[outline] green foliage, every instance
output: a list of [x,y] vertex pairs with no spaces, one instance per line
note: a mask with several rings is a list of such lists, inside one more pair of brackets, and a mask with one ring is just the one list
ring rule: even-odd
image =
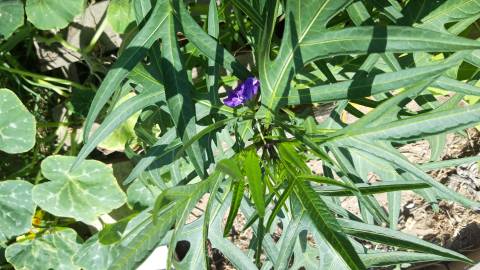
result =
[[71,22],[72,22],[75,16],[80,14],[83,10],[85,5],[85,0],[66,0],[62,1],[48,0],[26,0],[25,10],[27,15],[27,19],[39,29],[48,30],[48,29],[63,28],[67,26]]
[[19,27],[23,25],[24,21],[24,14],[23,3],[19,0],[2,0],[0,3],[0,36],[7,38]]
[[119,207],[125,203],[125,196],[116,181],[110,168],[100,162],[91,160],[83,162],[80,166],[71,170],[75,158],[64,156],[51,156],[42,161],[41,168],[42,173],[49,181],[36,185],[33,189],[32,194],[34,202],[42,208],[51,213],[63,217],[72,217],[89,224],[93,223],[99,216]]
[[0,89],[0,150],[12,154],[25,152],[31,149],[35,145],[36,123],[35,118],[27,109],[13,92],[7,89]]
[[29,231],[31,226],[32,220],[34,214],[35,206],[32,200],[32,189],[33,185],[28,182],[20,180],[6,180],[1,182],[0,183],[0,207],[1,211],[0,228],[0,241],[4,241],[14,236],[23,234]]
[[33,240],[28,240],[11,245],[6,249],[5,254],[8,261],[17,269],[40,269],[44,270],[53,269],[80,269],[80,267],[76,266],[71,259],[81,246],[81,243],[78,238],[77,233],[72,229],[68,228],[66,229],[60,229],[56,231],[46,233]]
[[134,20],[134,11],[133,6],[131,0],[112,0],[108,8],[107,15],[107,19],[110,24],[115,31],[119,33],[124,33],[127,28]]
[[[478,75],[480,1],[464,0],[427,1],[277,0],[186,1],[112,0],[88,45],[77,48],[55,30],[66,27],[81,13],[88,1],[25,0],[26,23],[22,1],[0,0],[0,73],[0,123],[0,158],[9,171],[0,175],[0,243],[6,247],[5,260],[16,269],[135,269],[160,245],[168,246],[167,267],[178,269],[207,269],[211,263],[209,248],[217,249],[236,269],[360,269],[435,261],[473,262],[465,256],[397,230],[403,191],[415,191],[436,212],[439,200],[448,200],[478,211],[480,204],[437,181],[427,172],[479,160],[478,156],[441,161],[448,134],[460,135],[480,122]],[[40,44],[45,48],[54,44],[81,56],[78,63],[41,75],[38,68],[24,65],[39,58],[29,53]],[[409,161],[398,148],[423,139],[431,145],[431,161],[421,164]],[[98,43],[107,23],[125,39],[113,59]],[[253,235],[246,251],[239,248],[230,241],[241,213]],[[248,86],[241,83],[251,76],[260,79],[259,94],[248,96]],[[343,197],[356,197],[358,213],[350,212],[339,203]],[[240,106],[230,107],[221,102],[228,95],[244,99]],[[384,207],[377,196],[385,193],[389,203]],[[86,114],[87,96],[95,94]],[[95,225],[97,229],[81,230],[85,225]],[[378,179],[373,184],[368,179],[373,173]],[[180,253],[179,247],[187,243],[189,248]],[[78,72],[77,76],[66,75],[70,69]],[[118,153],[106,155],[104,149]]]

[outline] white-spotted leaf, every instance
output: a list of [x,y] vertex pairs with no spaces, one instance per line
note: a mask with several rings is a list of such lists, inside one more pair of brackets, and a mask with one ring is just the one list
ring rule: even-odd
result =
[[9,90],[4,88],[0,90],[0,150],[11,154],[20,153],[28,151],[35,145],[36,122],[34,116],[30,113],[15,94]]
[[27,0],[25,9],[27,14],[27,18],[37,29],[46,30],[57,28],[63,28],[73,21],[74,17],[81,14],[85,6],[85,0],[64,0],[60,1],[56,0]]
[[19,27],[23,25],[24,21],[24,10],[22,1],[18,0],[0,0],[0,37],[7,38]]
[[89,224],[95,221],[97,217],[121,206],[126,202],[126,196],[120,188],[113,174],[113,170],[101,162],[90,160],[83,161],[80,165],[71,171],[69,171],[76,157],[60,156],[51,156],[42,161],[41,168],[42,173],[49,181],[36,185],[33,189],[33,199],[35,203],[45,210],[57,216],[66,217],[71,217]]
[[50,233],[48,232],[36,239],[19,242],[11,245],[6,249],[5,254],[7,261],[13,265],[15,269],[30,270],[48,270],[52,269],[59,270],[75,270],[81,268],[73,264],[72,258],[81,245],[76,233],[73,229],[68,228]]
[[8,180],[0,182],[0,241],[25,233],[31,228],[31,224],[35,209],[35,206],[32,200],[31,192],[33,187],[33,185],[28,182],[20,180]]

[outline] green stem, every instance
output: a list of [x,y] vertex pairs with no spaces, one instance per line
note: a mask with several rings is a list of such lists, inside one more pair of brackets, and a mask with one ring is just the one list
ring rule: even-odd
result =
[[65,85],[74,87],[78,89],[85,90],[90,90],[90,88],[84,86],[78,83],[73,82],[68,80],[43,75],[30,72],[22,70],[0,66],[0,70],[29,77],[39,80],[53,82]]
[[260,261],[262,250],[262,245],[264,234],[264,227],[263,222],[264,224],[264,218],[262,217],[260,217],[258,223],[257,239],[257,243],[255,255],[255,262],[258,268],[260,269],[261,267],[261,261]]
[[37,37],[37,40],[42,43],[44,43],[48,45],[50,45],[53,43],[58,43],[69,50],[73,51],[74,52],[81,53],[81,49],[71,44],[67,41],[58,35],[54,35],[52,38],[48,38],[40,36]]
[[77,124],[81,124],[81,122],[76,123],[68,122],[38,122],[37,125],[37,127],[42,128],[47,128],[60,127],[62,126],[67,127],[77,125]]
[[94,48],[96,44],[100,38],[105,29],[107,25],[108,21],[106,18],[106,16],[104,16],[100,25],[97,29],[88,46],[83,50],[83,54],[87,54],[91,52]]

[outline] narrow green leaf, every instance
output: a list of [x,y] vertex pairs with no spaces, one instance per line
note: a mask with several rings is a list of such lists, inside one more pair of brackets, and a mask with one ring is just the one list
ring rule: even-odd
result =
[[[208,59],[207,78],[207,85],[211,104],[215,105],[217,106],[221,104],[220,100],[218,96],[218,92],[220,76],[220,64],[216,63],[214,59]],[[208,14],[208,22],[207,20],[208,28],[208,34],[214,38],[218,39],[220,30],[219,29],[219,22],[217,4],[216,0],[210,0]],[[217,48],[217,50],[221,50],[221,48]]]
[[376,267],[384,266],[399,265],[397,264],[407,263],[409,264],[425,262],[434,262],[455,261],[455,259],[447,258],[443,256],[434,255],[430,254],[400,251],[392,251],[390,252],[375,252],[363,254],[359,254],[361,259],[367,267],[371,267],[378,266]]
[[395,167],[403,170],[411,174],[420,180],[425,182],[436,189],[443,197],[460,203],[467,207],[476,208],[480,206],[480,204],[469,199],[451,190],[431,177],[417,166],[409,162],[407,159],[391,149],[387,149],[374,143],[352,138],[342,141],[342,146],[354,148],[372,155],[391,163]]
[[81,149],[73,166],[74,167],[78,166],[95,148],[100,143],[112,133],[115,129],[121,125],[134,114],[149,106],[153,105],[161,101],[165,101],[165,91],[156,91],[154,92],[143,92],[129,99],[118,106],[108,115],[100,126],[92,135],[85,145]]
[[225,159],[218,162],[217,165],[216,169],[232,177],[237,181],[243,181],[244,177],[237,163],[232,159]]
[[102,83],[98,89],[90,107],[88,115],[85,122],[84,141],[88,142],[89,135],[94,122],[100,112],[114,92],[118,89],[122,81],[128,74],[146,54],[148,50],[159,37],[162,31],[164,31],[166,21],[171,11],[168,0],[158,0],[148,20],[140,31],[126,47],[105,77]]
[[234,120],[238,120],[238,118],[228,118],[226,119],[220,120],[204,128],[189,139],[188,141],[184,142],[183,146],[180,149],[177,154],[177,156],[179,156],[189,149],[189,147],[198,142],[201,138],[214,131],[223,127],[228,123]]
[[407,27],[393,26],[367,26],[363,27],[354,27],[331,31],[326,31],[319,35],[313,35],[303,40],[300,44],[301,51],[305,64],[315,59],[342,54],[352,54],[379,53],[388,52],[395,53],[425,51],[429,52],[436,51],[448,51],[453,52],[463,50],[472,50],[480,48],[480,42],[473,40],[460,37],[454,35],[441,33],[433,31]]
[[346,9],[350,17],[356,26],[358,26],[362,25],[370,19],[371,19],[371,17],[367,9],[363,3],[364,2],[357,1],[348,6],[347,9]]
[[379,243],[383,243],[417,251],[429,253],[440,256],[469,263],[473,262],[462,254],[440,247],[411,235],[406,234],[398,231],[354,221],[343,219],[337,219],[339,223],[347,234],[363,239]]
[[[426,16],[421,19],[421,23],[416,24],[416,26],[427,29],[430,29],[441,32],[446,32],[445,28],[445,24],[462,20],[480,12],[480,2],[477,0],[448,0],[450,1],[445,1],[438,7],[434,9]],[[422,9],[416,9],[420,11],[424,8],[429,8],[422,4]],[[418,1],[421,5],[423,1]],[[417,2],[412,4],[417,5]],[[437,4],[436,2],[431,4]]]
[[181,204],[172,203],[169,207],[164,208],[162,212],[158,214],[159,219],[154,222],[150,213],[151,209],[146,209],[134,218],[128,225],[123,236],[121,241],[114,245],[112,249],[108,252],[115,255],[111,262],[108,263],[108,270],[115,270],[134,269],[144,260],[164,237],[166,233],[170,230],[175,221],[179,211],[183,209]]
[[299,213],[295,213],[294,217],[288,224],[284,232],[280,241],[281,245],[279,250],[278,259],[274,263],[274,269],[279,270],[283,270],[288,269],[289,264],[291,256],[292,255],[294,246],[299,233],[302,228],[302,222],[307,216],[304,210]]
[[363,263],[342,229],[342,226],[337,221],[324,202],[309,185],[308,183],[300,181],[295,186],[295,191],[303,206],[315,225],[318,232],[324,236],[331,246],[351,269],[366,269]]
[[297,177],[299,178],[299,179],[311,181],[317,183],[331,185],[342,187],[341,189],[344,190],[351,190],[355,191],[355,187],[353,187],[340,181],[327,177],[323,176],[313,175],[301,175]]
[[294,190],[295,184],[296,184],[295,179],[289,179],[287,186],[283,192],[278,199],[277,203],[276,204],[272,210],[270,215],[267,221],[266,228],[267,231],[269,231],[271,226],[273,223],[275,219],[287,200],[290,196]]
[[266,0],[265,3],[263,13],[264,21],[264,25],[261,29],[260,34],[259,41],[257,46],[258,54],[258,62],[259,69],[265,72],[267,68],[271,61],[270,55],[271,51],[271,47],[272,39],[274,32],[276,21],[277,11],[279,7],[280,2],[273,0]]
[[220,46],[218,42],[204,31],[196,22],[188,12],[185,7],[182,1],[173,1],[173,7],[175,11],[175,15],[183,27],[184,33],[188,40],[194,44],[196,48],[206,56],[233,73],[236,76],[241,79],[246,79],[250,73],[245,67],[240,64],[230,52]]
[[143,172],[156,160],[162,160],[159,164],[170,164],[174,160],[176,155],[176,151],[182,146],[180,139],[176,138],[176,132],[174,129],[170,129],[149,149],[147,151],[146,155],[137,163],[123,183],[125,185],[130,183],[139,176]]
[[[177,28],[173,14],[167,17],[164,30],[166,31],[162,37],[162,56],[164,57],[161,61],[161,68],[164,74],[165,92],[168,107],[178,134],[184,144],[191,140],[197,134],[195,113],[195,109],[191,94],[193,91],[193,87],[189,80],[185,70],[183,66],[179,46],[177,42]],[[204,151],[198,142],[194,142],[185,150],[198,175],[205,178],[205,168]],[[180,4],[175,1],[174,5]]]
[[265,214],[265,203],[264,199],[265,195],[265,187],[260,166],[260,161],[255,150],[251,150],[246,152],[245,156],[244,165],[244,169],[248,182],[250,192],[257,210],[260,217],[263,218]]
[[103,228],[98,234],[98,239],[101,244],[106,245],[110,245],[119,242],[127,226],[130,221],[134,216],[128,216],[126,217],[121,219],[114,223],[110,224],[106,224]]
[[[209,238],[209,228],[213,221],[213,217],[212,212],[214,212],[214,204],[217,199],[216,197],[219,192],[220,185],[225,178],[223,173],[218,173],[216,170],[213,177],[216,179],[213,179],[207,204],[205,208],[204,214],[203,218],[204,218],[202,229],[202,236],[204,240]],[[204,250],[208,250],[209,243],[207,241],[203,241]],[[204,257],[205,264],[209,264],[209,257],[207,253]]]
[[294,171],[295,173],[298,169],[302,174],[310,173],[310,169],[308,167],[305,162],[291,143],[282,143],[279,147],[279,153],[280,157],[284,162],[285,166],[290,167],[295,170]]
[[218,233],[222,230],[222,226],[224,219],[225,214],[229,207],[228,200],[222,200],[221,202],[220,209],[213,214],[214,219],[209,228],[209,239],[212,245],[212,247],[222,251],[222,253],[232,264],[232,265],[238,269],[256,269],[255,263],[254,265],[251,259],[236,246],[232,242],[227,239],[223,238],[221,233]]
[[445,132],[448,132],[462,129],[473,126],[479,122],[480,122],[480,105],[473,105],[466,107],[427,113],[412,117],[384,124],[383,125],[371,128],[362,133],[361,131],[354,132],[351,136],[357,136],[363,138],[367,138],[370,140],[403,140],[416,139]]
[[260,15],[258,11],[250,4],[247,1],[243,0],[232,0],[231,2],[234,6],[242,11],[251,19],[253,23],[258,29],[262,30],[264,26]]
[[[291,90],[288,96],[279,98],[286,101],[288,105],[310,104],[310,103],[335,101],[343,99],[353,99],[371,96],[381,93],[410,86],[418,82],[435,76],[454,66],[454,64],[446,63],[419,67],[410,69],[406,69],[395,72],[384,73],[379,75],[369,76],[351,80],[325,85],[313,86],[305,89]],[[470,86],[468,90],[477,89],[480,94],[480,89]]]
[[432,84],[433,87],[437,87],[445,90],[463,94],[467,95],[471,95],[480,96],[480,88],[460,81],[449,78],[445,76],[442,76],[435,80]]
[[223,236],[226,237],[230,232],[232,228],[233,224],[234,221],[237,215],[241,202],[243,198],[244,188],[245,186],[244,181],[235,181],[237,182],[233,182],[233,196],[232,201],[230,207],[230,209],[225,226]]
[[422,170],[426,171],[430,171],[449,167],[453,167],[474,162],[476,162],[480,161],[480,156],[471,156],[473,157],[468,157],[448,160],[436,161],[425,163],[419,165]]
[[[426,183],[421,181],[396,181],[392,182],[381,182],[369,184],[364,183],[356,184],[354,185],[362,195],[376,194],[404,190],[409,190],[427,188],[431,186]],[[337,187],[328,186],[322,187],[314,188],[318,194],[325,196],[350,196],[354,195],[351,186],[347,189],[343,187]]]

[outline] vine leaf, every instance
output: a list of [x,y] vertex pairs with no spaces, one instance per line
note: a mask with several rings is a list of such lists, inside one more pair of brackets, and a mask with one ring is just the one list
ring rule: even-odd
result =
[[36,122],[34,117],[21,102],[19,98],[10,90],[4,88],[0,90],[0,150],[11,154],[22,153],[30,150],[35,145]]
[[63,229],[50,233],[46,233],[39,237],[34,239],[15,243],[7,247],[5,254],[7,261],[13,265],[15,269],[34,270],[47,270],[51,269],[62,270],[75,270],[81,268],[73,263],[72,258],[81,246],[80,241],[76,233],[73,229],[67,228],[69,229]]
[[21,0],[4,0],[0,2],[0,36],[6,39],[18,28],[24,24],[24,9],[23,4]]
[[27,0],[25,9],[26,11],[28,20],[33,23],[34,26],[42,30],[46,30],[66,27],[69,23],[73,21],[74,17],[80,14],[84,10],[85,4],[85,0],[64,0],[60,1],[52,0]]
[[33,185],[28,182],[21,180],[9,180],[0,182],[0,241],[2,241],[17,235],[25,233],[31,228],[31,224],[35,209],[31,194]]
[[34,202],[43,209],[57,216],[74,218],[86,223],[90,224],[95,221],[97,217],[119,207],[124,204],[126,200],[126,196],[118,185],[111,169],[101,162],[90,160],[85,161],[79,166],[71,171],[69,171],[76,157],[60,156],[51,156],[42,161],[41,168],[42,173],[49,181],[40,184],[35,186],[32,193]]

